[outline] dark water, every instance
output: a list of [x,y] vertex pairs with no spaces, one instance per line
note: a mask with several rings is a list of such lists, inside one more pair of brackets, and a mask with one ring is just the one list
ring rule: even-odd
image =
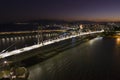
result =
[[37,38],[26,38],[25,40],[25,37],[23,37],[19,39],[19,37],[14,37],[16,38],[10,38],[12,39],[8,38],[8,40],[6,39],[5,41],[4,38],[1,38],[0,41],[0,52],[3,50],[7,49],[7,51],[11,51],[17,49],[24,48],[22,47],[30,46],[36,44],[37,44]]
[[[18,49],[29,46],[34,45],[38,43],[38,38],[39,38],[39,42],[43,41],[41,40],[42,39],[37,36],[39,35],[35,34],[34,35],[32,34],[28,34],[30,35],[24,34],[26,35],[21,34],[18,34],[14,35],[6,35],[6,37],[2,35],[0,35],[0,52],[4,51],[2,50],[11,51],[17,49]],[[56,33],[50,33],[52,34],[48,33],[44,33],[43,40],[44,42],[49,39],[54,39],[59,35]]]
[[99,37],[101,38],[96,38],[81,44],[80,45],[62,52],[61,52],[57,55],[49,59],[32,66],[29,68],[30,72],[29,80],[120,80],[120,40],[118,39],[107,38],[103,38]]

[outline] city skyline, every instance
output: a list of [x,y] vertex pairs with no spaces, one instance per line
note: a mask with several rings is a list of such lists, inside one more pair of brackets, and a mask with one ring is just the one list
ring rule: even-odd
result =
[[120,1],[118,0],[28,0],[30,1],[24,0],[18,0],[20,1],[12,0],[14,1],[7,0],[4,0],[0,1],[0,9],[1,11],[0,18],[1,16],[0,20],[1,24],[3,22],[23,21],[35,20],[44,19],[50,19],[59,20],[72,21],[80,20],[97,21],[120,21],[120,9],[119,11],[120,4],[119,6]]

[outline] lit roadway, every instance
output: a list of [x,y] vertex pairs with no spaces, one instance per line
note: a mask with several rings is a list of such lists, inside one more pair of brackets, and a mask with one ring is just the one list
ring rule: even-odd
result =
[[65,32],[67,30],[38,30],[40,31],[37,30],[35,31],[24,31],[12,32],[0,32],[0,34],[20,34],[29,33],[42,32]]
[[[103,30],[99,31],[87,32],[83,32],[79,34],[69,36],[65,37],[58,38],[54,40],[41,43],[42,44],[31,45],[33,46],[26,47],[19,49],[8,52],[4,52],[2,53],[1,51],[0,58],[4,58],[10,56],[20,54],[24,52],[32,50],[43,46],[51,44],[57,42],[61,41],[75,37],[81,36],[84,35],[92,34],[97,33],[101,33],[105,31]],[[4,50],[3,49],[3,51],[4,51]]]

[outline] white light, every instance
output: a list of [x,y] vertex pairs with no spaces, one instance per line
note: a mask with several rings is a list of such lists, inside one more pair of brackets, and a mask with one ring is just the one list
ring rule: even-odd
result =
[[47,45],[57,42],[61,41],[75,37],[82,35],[84,35],[91,34],[104,32],[104,30],[99,31],[89,32],[84,32],[79,35],[72,35],[68,37],[63,37],[59,39],[59,38],[55,40],[44,42],[44,45],[40,44],[35,45],[27,47],[26,47],[19,49],[8,52],[4,52],[3,50],[3,54],[0,54],[0,58],[4,58],[10,56],[22,53],[28,51],[41,47],[45,45]]
[[7,64],[7,61],[4,61],[4,64]]

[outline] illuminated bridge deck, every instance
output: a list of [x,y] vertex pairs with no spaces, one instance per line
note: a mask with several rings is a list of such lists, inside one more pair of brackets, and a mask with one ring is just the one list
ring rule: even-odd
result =
[[55,40],[45,42],[40,44],[32,45],[33,46],[26,47],[19,49],[8,52],[2,53],[0,54],[0,58],[4,58],[15,55],[20,54],[24,52],[25,52],[35,49],[39,48],[43,46],[51,44],[62,41],[68,39],[75,37],[82,36],[90,34],[101,33],[105,31],[103,30],[99,31],[89,32],[85,32],[78,34],[65,37],[55,39]]

